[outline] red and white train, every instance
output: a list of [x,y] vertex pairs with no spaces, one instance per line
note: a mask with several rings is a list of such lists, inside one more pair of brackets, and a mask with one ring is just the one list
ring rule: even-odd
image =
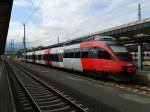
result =
[[135,72],[136,72],[137,68],[130,54],[126,49],[124,46],[117,42],[114,38],[106,36],[96,36],[91,39],[91,40],[75,43],[68,44],[70,43],[65,44],[61,44],[60,46],[55,47],[51,47],[47,49],[36,51],[26,53],[26,61],[39,64],[48,65],[55,67],[68,69],[76,71],[86,72],[86,73],[90,72],[95,73],[98,75],[105,74],[106,77],[110,77],[113,76],[117,78],[122,78],[120,77],[127,78],[125,77],[131,78]]

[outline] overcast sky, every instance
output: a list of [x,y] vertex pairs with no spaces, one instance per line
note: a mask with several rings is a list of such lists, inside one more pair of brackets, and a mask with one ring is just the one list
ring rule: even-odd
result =
[[11,39],[15,39],[15,41],[16,45],[21,43],[22,42],[23,34],[23,23],[26,23],[26,29],[27,45],[31,47],[32,46],[33,47],[41,45],[49,45],[56,44],[58,36],[60,37],[60,42],[61,42],[82,36],[83,35],[92,33],[123,24],[133,21],[137,20],[137,7],[138,3],[141,3],[142,7],[142,18],[145,18],[150,17],[150,0],[14,0],[14,2],[10,24],[8,36],[7,41],[8,44]]

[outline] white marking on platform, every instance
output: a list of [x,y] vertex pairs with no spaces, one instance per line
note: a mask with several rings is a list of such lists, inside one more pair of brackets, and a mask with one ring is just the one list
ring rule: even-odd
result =
[[81,81],[86,81],[83,79],[78,77],[74,77],[68,76],[66,77],[72,80]]
[[141,92],[144,94],[146,94],[146,92],[144,91]]
[[40,72],[46,73],[49,71],[42,71]]
[[120,86],[120,88],[126,88],[124,86]]
[[147,89],[147,87],[140,87],[143,89]]
[[127,88],[127,90],[133,90],[131,88]]
[[1,78],[3,65],[3,61],[2,64],[0,72],[0,78]]
[[139,91],[136,89],[132,91],[137,92]]

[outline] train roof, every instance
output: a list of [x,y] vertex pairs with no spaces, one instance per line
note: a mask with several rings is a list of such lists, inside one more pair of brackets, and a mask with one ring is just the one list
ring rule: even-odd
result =
[[86,38],[79,38],[71,40],[57,44],[52,45],[44,47],[40,47],[39,49],[33,50],[36,51],[43,50],[51,48],[61,47],[71,45],[80,43],[84,42],[93,41],[112,41],[116,40],[116,39],[110,36],[106,36],[97,35],[93,36]]
[[66,46],[79,43],[90,41],[112,41],[117,40],[115,38],[108,36],[102,36],[96,35],[98,36],[94,36],[87,38],[76,38],[78,39],[71,40],[57,44],[48,46],[47,47],[43,47],[42,49],[51,48],[57,47]]

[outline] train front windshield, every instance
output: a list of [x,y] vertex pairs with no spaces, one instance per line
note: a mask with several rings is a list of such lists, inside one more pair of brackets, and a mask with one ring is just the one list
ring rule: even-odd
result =
[[112,51],[116,54],[119,60],[124,61],[132,61],[132,58],[130,54],[124,46],[119,46],[121,45],[117,46],[119,45],[112,45],[108,46],[110,47]]

